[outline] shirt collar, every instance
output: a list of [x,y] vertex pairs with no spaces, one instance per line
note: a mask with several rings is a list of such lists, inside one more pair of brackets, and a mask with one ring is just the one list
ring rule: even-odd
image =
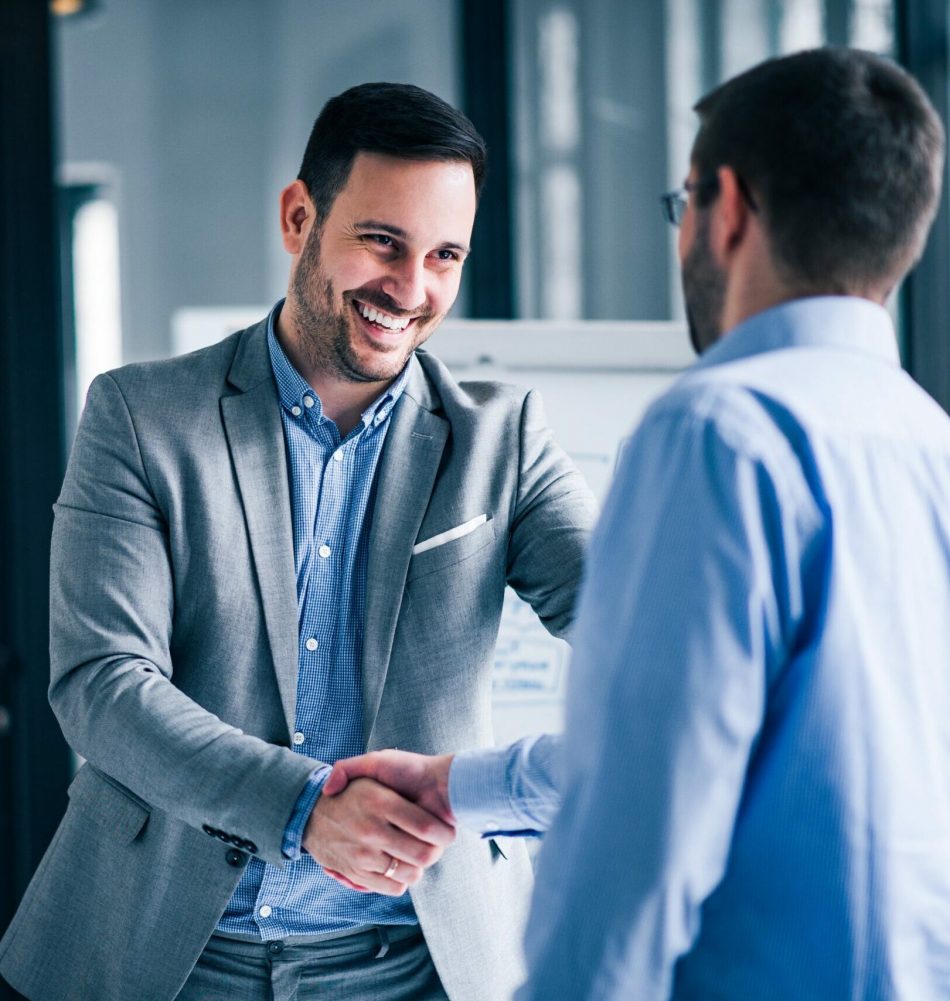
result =
[[[291,363],[276,337],[276,321],[285,300],[281,299],[275,305],[268,316],[267,327],[267,336],[269,356],[277,387],[281,407],[298,417],[302,409],[308,409],[315,420],[324,417],[322,402],[317,394]],[[361,415],[361,420],[365,428],[379,425],[391,412],[406,386],[409,367],[408,363],[399,375],[376,400],[371,403]],[[306,407],[306,397],[312,398],[312,406]]]
[[791,300],[757,314],[740,323],[705,351],[694,364],[694,368],[710,367],[765,352],[798,347],[820,347],[841,349],[874,356],[894,364],[900,364],[895,334],[890,316],[883,307],[866,299],[848,296],[822,296]]

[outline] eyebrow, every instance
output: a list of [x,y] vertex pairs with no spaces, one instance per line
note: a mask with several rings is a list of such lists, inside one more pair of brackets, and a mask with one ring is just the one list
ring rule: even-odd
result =
[[[354,229],[380,231],[404,240],[408,238],[406,231],[394,225],[380,221],[371,219],[361,221],[354,224]],[[439,246],[439,249],[451,249],[459,251],[467,255],[470,253],[470,247],[464,244],[447,241]]]

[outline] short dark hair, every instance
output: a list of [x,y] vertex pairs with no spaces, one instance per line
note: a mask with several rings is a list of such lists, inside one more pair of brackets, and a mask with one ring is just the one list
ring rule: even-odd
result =
[[[786,278],[811,291],[852,293],[891,288],[920,257],[940,197],[945,133],[934,109],[916,80],[890,60],[859,50],[829,47],[769,60],[719,86],[694,106],[702,123],[691,154],[699,178],[713,174],[720,166],[730,166],[751,191],[763,217],[777,265]],[[700,208],[716,197],[714,190],[696,195]]]
[[354,86],[328,101],[313,124],[298,176],[306,185],[321,221],[326,218],[337,195],[347,183],[354,159],[360,151],[422,161],[467,161],[473,169],[476,197],[480,194],[485,175],[486,149],[484,141],[467,117],[436,95],[414,85],[377,82]]

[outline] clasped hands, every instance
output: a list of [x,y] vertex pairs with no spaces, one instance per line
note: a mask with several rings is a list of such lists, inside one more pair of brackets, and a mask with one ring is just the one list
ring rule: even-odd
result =
[[420,879],[425,869],[437,861],[455,838],[455,821],[448,800],[448,772],[453,755],[431,756],[385,749],[335,763],[304,831],[303,848],[335,879],[352,890],[398,896]]

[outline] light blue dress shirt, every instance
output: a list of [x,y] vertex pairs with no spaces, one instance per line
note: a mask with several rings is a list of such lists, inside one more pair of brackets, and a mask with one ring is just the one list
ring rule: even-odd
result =
[[717,342],[648,412],[623,457],[592,546],[575,631],[562,765],[564,805],[544,840],[526,943],[531,976],[518,1001],[635,999],[639,1001],[836,1001],[840,999],[928,1001],[950,997],[950,419],[900,368],[888,313],[868,301],[841,297],[798,300],[756,315]]
[[[364,752],[360,666],[366,586],[369,525],[372,517],[375,474],[392,413],[406,382],[406,370],[363,414],[356,426],[341,440],[337,424],[324,414],[320,398],[291,364],[277,340],[275,326],[282,302],[268,316],[268,348],[278,393],[289,468],[299,627],[299,663],[293,750],[328,763]],[[291,861],[281,869],[252,857],[218,925],[218,931],[270,940],[340,931],[371,924],[409,924],[418,921],[408,894],[397,898],[351,891],[329,877],[311,856],[300,851],[303,828],[330,769],[317,769],[297,802],[284,836],[284,853]]]
[[561,803],[560,736],[551,734],[543,734],[524,738],[507,747],[462,751],[454,754],[449,773],[449,800],[457,824],[480,833],[485,837],[502,836],[538,836],[548,829]]

